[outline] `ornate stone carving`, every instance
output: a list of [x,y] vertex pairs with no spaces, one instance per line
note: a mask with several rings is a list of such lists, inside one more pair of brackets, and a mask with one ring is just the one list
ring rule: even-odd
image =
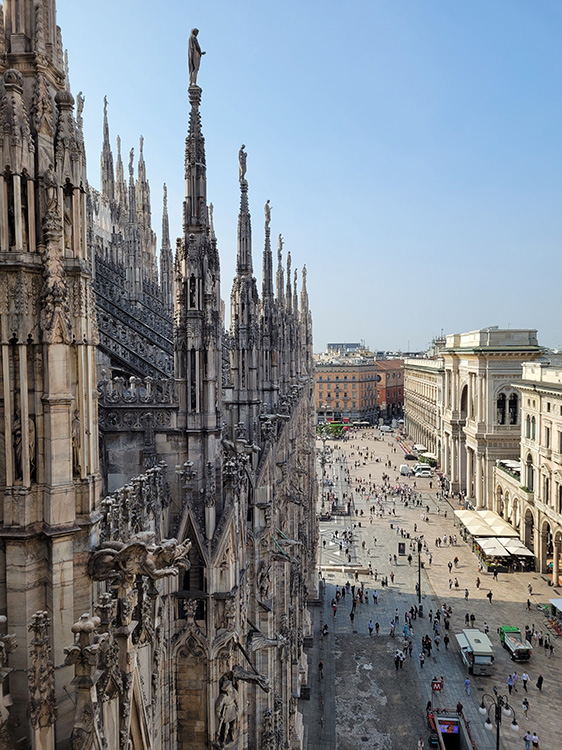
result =
[[197,86],[197,77],[200,65],[201,57],[205,52],[201,50],[197,37],[199,30],[196,28],[192,28],[188,43],[188,59],[189,81],[189,87]]
[[51,622],[46,611],[38,611],[33,616],[27,629],[34,634],[31,642],[30,655],[31,665],[28,671],[29,697],[28,702],[28,710],[31,724],[34,729],[39,729],[51,726],[55,722],[57,715],[54,678],[54,667],[51,657],[51,648],[47,631],[51,624]]
[[72,631],[75,635],[75,641],[71,646],[64,649],[66,655],[65,665],[75,665],[75,676],[71,683],[77,687],[77,698],[74,725],[70,740],[70,750],[81,750],[93,746],[95,730],[95,721],[98,710],[96,683],[100,674],[97,670],[102,644],[109,636],[105,634],[98,636],[96,632],[100,624],[100,618],[92,617],[88,614],[83,614],[78,621],[72,627]]
[[186,570],[190,567],[187,557],[192,544],[189,540],[180,545],[176,539],[166,539],[155,545],[149,542],[141,534],[127,542],[111,541],[102,543],[97,550],[91,554],[88,564],[88,573],[95,580],[109,580],[121,584],[127,582],[132,584],[137,575],[144,575],[154,580],[164,577],[178,575],[180,567]]
[[221,678],[220,685],[220,692],[215,704],[215,710],[217,726],[216,740],[218,747],[223,748],[235,741],[238,735],[238,695],[233,683],[229,676],[226,675]]

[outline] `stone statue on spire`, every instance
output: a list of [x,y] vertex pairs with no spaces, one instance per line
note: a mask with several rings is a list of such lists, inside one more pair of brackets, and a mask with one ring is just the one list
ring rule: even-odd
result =
[[197,37],[199,31],[197,28],[193,28],[188,42],[188,57],[189,79],[189,86],[197,86],[197,77],[200,65],[201,57],[205,52],[201,50]]
[[270,201],[269,198],[264,206],[265,220],[265,226],[266,230],[269,229],[271,218],[271,210]]
[[245,182],[246,166],[247,154],[244,150],[246,145],[242,144],[239,151],[239,179],[240,183]]
[[130,152],[129,161],[129,174],[131,179],[133,178],[134,170],[133,166],[134,154],[134,148],[131,148]]

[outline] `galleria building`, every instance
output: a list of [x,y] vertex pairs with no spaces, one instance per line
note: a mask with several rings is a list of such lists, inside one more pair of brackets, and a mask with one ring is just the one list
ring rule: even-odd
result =
[[538,346],[537,330],[503,330],[492,327],[467,333],[450,335],[438,343],[438,350],[433,357],[405,360],[405,421],[408,434],[434,456],[442,471],[445,485],[452,493],[462,493],[477,510],[494,510],[513,526],[526,546],[533,552],[539,572],[552,571],[553,581],[558,583],[562,534],[562,360]]
[[53,0],[6,0],[0,12],[1,117],[0,240],[0,493],[0,747],[127,749],[301,748],[304,740],[298,696],[308,677],[303,642],[311,633],[306,601],[317,597],[312,332],[304,269],[299,289],[280,237],[275,275],[270,236],[271,211],[266,203],[261,296],[254,277],[245,151],[240,149],[238,247],[228,330],[221,295],[219,257],[207,187],[197,68],[190,76],[182,236],[171,251],[165,193],[160,269],[151,218],[151,201],[141,141],[135,176],[133,151],[126,172],[118,144],[114,161],[105,109],[100,192],[88,186],[82,128],[83,96],[72,96]]

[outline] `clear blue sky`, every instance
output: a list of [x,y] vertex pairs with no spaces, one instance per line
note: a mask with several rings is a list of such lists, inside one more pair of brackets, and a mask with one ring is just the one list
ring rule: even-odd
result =
[[108,96],[112,144],[119,133],[125,155],[142,135],[151,189],[154,227],[160,236],[162,182],[168,184],[172,241],[181,234],[181,208],[184,195],[184,143],[188,121],[186,45],[191,27],[198,26],[203,56],[198,81],[203,90],[202,115],[208,163],[208,200],[212,201],[222,266],[222,296],[228,303],[234,271],[238,204],[238,148],[247,144],[255,274],[260,284],[263,243],[263,204],[269,197],[272,205],[272,237],[281,232],[296,266],[307,265],[316,352],[329,341],[365,341],[375,349],[424,348],[435,334],[468,331],[488,325],[538,328],[542,345],[562,345],[560,298],[562,221],[562,53],[562,3],[558,0],[472,0],[463,3],[438,0],[360,0],[344,4],[330,0],[285,0],[273,3],[224,0],[112,0],[58,0],[58,19],[69,54],[72,89],[87,96],[84,115],[89,181],[98,188],[104,93]]

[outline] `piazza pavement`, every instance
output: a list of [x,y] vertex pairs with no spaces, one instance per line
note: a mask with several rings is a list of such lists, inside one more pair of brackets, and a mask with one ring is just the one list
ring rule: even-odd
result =
[[[549,657],[537,646],[529,662],[515,663],[500,645],[496,629],[501,625],[515,625],[523,632],[526,624],[544,630],[543,616],[534,606],[561,595],[540,573],[500,573],[496,582],[488,572],[478,572],[478,560],[454,524],[454,510],[459,508],[456,498],[438,499],[438,479],[406,478],[398,474],[404,453],[394,434],[381,436],[377,428],[353,433],[347,441],[327,441],[333,452],[325,475],[334,483],[333,492],[339,498],[353,490],[354,512],[351,517],[332,517],[331,521],[321,522],[319,547],[320,599],[312,609],[314,636],[308,649],[310,698],[299,702],[305,718],[306,746],[311,750],[345,750],[364,747],[374,750],[416,750],[420,735],[429,748],[425,711],[427,701],[432,700],[435,706],[454,709],[461,700],[477,750],[495,749],[496,731],[488,732],[478,708],[483,696],[497,686],[499,694],[508,694],[507,677],[510,672],[528,672],[528,720],[523,716],[522,701],[525,694],[520,682],[510,699],[521,731],[512,732],[509,717],[501,725],[501,748],[525,750],[524,735],[527,729],[538,733],[541,750],[562,749],[562,696],[558,682],[562,645],[554,638],[554,655]],[[494,669],[491,676],[470,675],[471,695],[466,694],[464,683],[467,673],[454,634],[464,629],[466,612],[475,616],[475,627],[483,630],[486,621],[494,648]],[[418,560],[417,545],[412,544],[413,563],[408,564],[409,542],[395,527],[414,537],[414,523],[426,539],[429,551],[421,553],[422,568],[421,585],[424,617],[414,621],[413,653],[400,670],[395,669],[393,654],[402,641],[404,612],[417,602]],[[356,491],[356,478],[382,485],[382,473],[390,474],[391,484],[415,485],[422,500],[422,508],[390,497],[384,503],[384,516],[370,519],[368,496]],[[433,648],[422,669],[418,658],[423,634],[432,633],[427,614],[444,604],[452,607],[449,647]],[[335,617],[330,606],[337,586],[355,582],[355,570],[367,570],[369,561],[379,580],[365,573],[358,574],[369,593],[368,603],[357,604],[353,625],[349,617],[351,596],[340,602]],[[350,564],[332,535],[354,525]],[[397,608],[400,614],[399,638],[391,638],[388,631]],[[432,696],[431,679],[444,676],[444,693]],[[457,546],[435,546],[435,538],[457,535]],[[368,621],[380,622],[380,636],[369,636]],[[533,587],[531,612],[526,611],[529,581]],[[398,541],[406,543],[406,555],[398,557]],[[448,562],[459,558],[458,568],[449,573]],[[459,589],[449,588],[449,578],[458,577]],[[542,693],[535,685],[540,673],[544,679]],[[376,586],[379,604],[374,605],[371,593]],[[380,587],[381,576],[388,576],[388,587]],[[329,635],[322,636],[322,624],[328,623]],[[397,564],[389,563],[389,554],[397,556]],[[421,518],[429,504],[428,522]],[[346,468],[350,471],[351,484],[346,483]],[[369,459],[359,456],[367,448]],[[324,667],[322,678],[318,666],[321,661]],[[492,604],[485,596],[492,590]],[[390,579],[391,569],[395,574],[394,584]],[[482,583],[476,588],[477,575]],[[465,588],[470,592],[465,602]]]

